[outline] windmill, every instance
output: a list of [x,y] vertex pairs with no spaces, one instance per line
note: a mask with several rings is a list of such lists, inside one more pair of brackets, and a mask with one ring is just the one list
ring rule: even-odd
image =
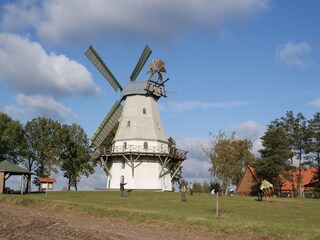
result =
[[[150,70],[146,73],[150,75],[147,81],[135,81],[152,52],[148,45],[146,45],[130,77],[130,82],[123,88],[93,47],[89,47],[85,54],[94,65],[106,79],[116,92],[121,91],[120,99],[115,102],[91,138],[92,143],[95,149],[93,157],[100,160],[101,167],[105,174],[107,179],[107,188],[112,189],[119,189],[120,182],[126,182],[129,189],[153,190],[172,191],[171,180],[178,171],[182,163],[186,158],[187,152],[170,146],[164,132],[161,121],[158,106],[158,101],[160,97],[166,97],[165,84],[169,79],[163,80],[163,74],[166,73],[165,64],[162,60],[154,60],[148,66]],[[102,147],[103,140],[105,140],[117,123],[119,123],[118,129],[112,142],[112,146],[107,149]]]

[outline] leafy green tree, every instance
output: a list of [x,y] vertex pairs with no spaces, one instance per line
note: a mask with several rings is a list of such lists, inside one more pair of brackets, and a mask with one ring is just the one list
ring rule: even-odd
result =
[[84,131],[80,126],[76,124],[72,124],[71,126],[63,125],[60,132],[60,153],[59,157],[61,169],[64,173],[64,177],[68,178],[68,191],[70,191],[71,187],[75,187],[76,192],[77,190],[77,186],[80,180],[82,174],[87,177],[94,172],[95,161],[93,163],[91,156],[91,152],[88,138]]
[[317,169],[317,174],[316,172],[315,180],[316,180],[320,181],[320,114],[319,112],[315,114],[314,114],[313,118],[308,121],[308,135],[310,140],[307,145],[306,148],[306,152],[308,155],[307,160],[304,164],[308,165]]
[[234,132],[230,137],[226,136],[224,132],[220,132],[218,136],[213,139],[213,144],[212,148],[208,151],[206,151],[211,160],[212,166],[209,170],[213,174],[219,178],[222,184],[223,190],[227,190],[227,187],[232,184],[236,185],[240,180],[242,174],[242,170],[248,163],[253,161],[254,157],[250,151],[252,147],[252,143],[247,139],[243,140],[237,139]]
[[27,122],[24,128],[24,136],[26,142],[27,150],[26,156],[23,162],[22,162],[29,171],[33,171],[36,173],[36,177],[33,182],[34,184],[38,186],[40,191],[40,185],[38,181],[38,177],[49,177],[51,172],[52,171],[57,172],[56,166],[58,161],[59,149],[59,138],[58,138],[61,127],[60,123],[47,118],[42,118],[38,117],[33,119],[32,121]]
[[15,164],[18,164],[21,160],[21,156],[23,153],[24,145],[23,140],[24,142],[23,133],[23,128],[22,124],[18,121],[12,120],[7,114],[1,113],[0,114],[0,162],[6,160],[7,160]]
[[196,193],[200,193],[204,191],[202,184],[200,182],[194,181],[193,184],[193,191]]
[[210,182],[209,184],[206,180],[205,183],[204,181],[202,186],[203,192],[208,193],[212,192],[211,191],[211,189]]
[[261,158],[256,161],[254,165],[257,174],[261,179],[265,179],[273,183],[280,188],[282,184],[281,181],[280,174],[284,175],[285,170],[290,169],[290,164],[289,160],[292,155],[290,144],[288,137],[284,128],[276,122],[269,124],[263,137],[261,138],[262,142],[263,149],[259,150],[261,154]]
[[[226,136],[224,132],[219,132],[219,135],[215,137],[212,141],[213,145],[209,151],[205,151],[211,160],[212,167],[208,170],[215,173],[213,174],[220,179],[222,187],[222,193],[227,192],[227,188],[232,184],[237,184],[240,178],[243,169],[248,163],[252,161],[253,155],[250,151],[252,145],[249,140],[241,140],[236,138],[234,132],[230,137]],[[223,215],[222,197],[220,206],[221,210],[221,215]]]
[[234,139],[232,143],[233,146],[235,150],[234,162],[233,169],[233,173],[231,176],[231,184],[236,185],[240,182],[242,174],[242,170],[249,164],[254,161],[254,156],[251,152],[252,147],[252,143],[250,140],[246,139]]
[[218,194],[220,189],[221,189],[221,184],[220,183],[211,181],[210,184],[210,192],[214,189],[216,194]]

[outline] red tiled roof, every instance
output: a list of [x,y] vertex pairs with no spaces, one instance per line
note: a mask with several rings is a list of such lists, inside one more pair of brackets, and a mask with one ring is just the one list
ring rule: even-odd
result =
[[43,183],[55,183],[56,181],[56,179],[54,178],[39,178],[39,181]]
[[[314,182],[313,178],[317,170],[316,168],[303,168],[301,171],[302,183],[301,185],[303,186],[308,184]],[[284,182],[281,188],[282,191],[287,191],[292,190],[292,181],[286,180],[284,180]],[[291,175],[293,176],[294,182],[294,186],[296,190],[298,187],[298,183],[297,178],[299,174],[299,170],[297,169],[293,171],[291,171]]]

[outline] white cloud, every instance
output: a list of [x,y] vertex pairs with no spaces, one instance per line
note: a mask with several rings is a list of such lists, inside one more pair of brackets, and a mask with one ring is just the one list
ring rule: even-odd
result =
[[168,102],[165,106],[160,105],[161,109],[165,111],[180,112],[190,111],[198,109],[206,110],[209,109],[230,108],[242,106],[247,105],[251,102],[247,101],[239,101],[219,102],[211,102],[191,101],[186,101],[182,102]]
[[260,138],[263,131],[262,130],[262,126],[257,123],[253,121],[248,121],[232,126],[231,129],[232,131],[236,132],[237,136],[253,141],[258,138]]
[[43,96],[39,95],[34,95],[30,96],[22,94],[18,94],[16,98],[17,106],[7,106],[3,107],[5,112],[11,116],[17,116],[17,115],[21,116],[26,116],[29,118],[33,118],[37,116],[50,118],[56,120],[60,121],[64,121],[64,122],[68,120],[73,121],[76,119],[76,114],[72,112],[72,110],[68,108],[61,103],[50,97]]
[[210,182],[210,174],[208,170],[211,166],[210,160],[203,150],[203,148],[207,149],[210,145],[210,141],[209,138],[182,138],[178,139],[175,139],[177,143],[177,148],[183,150],[188,151],[187,158],[182,164],[183,168],[182,169],[183,177],[189,180],[197,181],[201,182],[206,181]]
[[54,53],[47,54],[40,44],[38,43],[14,34],[0,33],[0,83],[2,82],[10,87],[29,94],[39,94],[58,95],[63,96],[78,93],[89,95],[96,94],[98,90],[93,81],[91,75],[86,69],[86,68],[77,62],[68,58],[64,55],[57,55]]
[[318,108],[320,107],[320,99],[316,99],[318,100],[315,100],[309,103],[311,105]]
[[99,166],[95,168],[95,173],[89,176],[90,177],[81,176],[81,179],[79,185],[78,183],[78,188],[82,190],[93,190],[96,188],[106,188],[106,185],[107,181],[106,177]]
[[36,5],[37,0],[23,0],[13,3],[12,2],[2,6],[3,13],[4,12],[1,23],[1,28],[7,31],[20,30],[29,27],[34,26],[39,22],[40,18],[40,14],[39,10],[40,10]]
[[3,28],[8,30],[17,29],[21,29],[24,22],[26,27],[33,26],[38,34],[44,39],[54,42],[63,42],[68,41],[73,43],[101,35],[117,35],[126,38],[151,38],[161,40],[181,35],[187,31],[201,27],[218,30],[224,22],[233,21],[238,21],[247,18],[267,8],[271,0],[226,0],[222,1],[202,0],[177,0],[173,1],[169,0],[155,0],[151,1],[143,0],[138,0],[134,1],[128,0],[117,1],[107,0],[93,0],[89,1],[83,0],[54,0],[30,1],[22,0],[17,4],[8,4],[3,7],[5,12],[1,24]]
[[230,128],[232,132],[236,132],[236,136],[240,138],[241,139],[247,139],[251,141],[253,145],[252,150],[252,151],[255,156],[259,156],[258,149],[259,151],[262,147],[261,138],[263,134],[263,130],[262,126],[257,123],[253,121],[248,121],[235,125]]
[[[177,143],[177,148],[182,149],[188,151],[187,159],[183,164],[183,177],[191,180],[203,182],[204,181],[210,181],[211,177],[209,171],[208,171],[211,166],[210,160],[204,151],[208,151],[212,148],[213,144],[212,135],[211,138],[208,134],[208,138],[179,138],[175,139]],[[247,121],[230,127],[229,132],[236,132],[237,137],[241,139],[246,139],[250,140],[253,144],[252,152],[255,156],[259,156],[258,150],[262,147],[260,139],[263,133],[263,129],[261,125],[253,121]]]
[[312,50],[308,43],[304,42],[298,43],[293,42],[295,41],[290,41],[285,44],[279,45],[276,54],[277,59],[282,62],[290,66],[294,66],[296,67],[303,68],[309,65],[310,61],[308,57]]

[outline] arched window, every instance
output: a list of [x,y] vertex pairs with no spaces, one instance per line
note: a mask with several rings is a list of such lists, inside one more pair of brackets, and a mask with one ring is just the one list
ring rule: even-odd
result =
[[146,114],[146,108],[143,108],[143,114]]
[[148,149],[148,142],[144,142],[144,149]]
[[127,127],[131,126],[130,125],[130,121],[127,122]]
[[126,149],[127,147],[127,142],[124,142],[123,144],[123,148]]

